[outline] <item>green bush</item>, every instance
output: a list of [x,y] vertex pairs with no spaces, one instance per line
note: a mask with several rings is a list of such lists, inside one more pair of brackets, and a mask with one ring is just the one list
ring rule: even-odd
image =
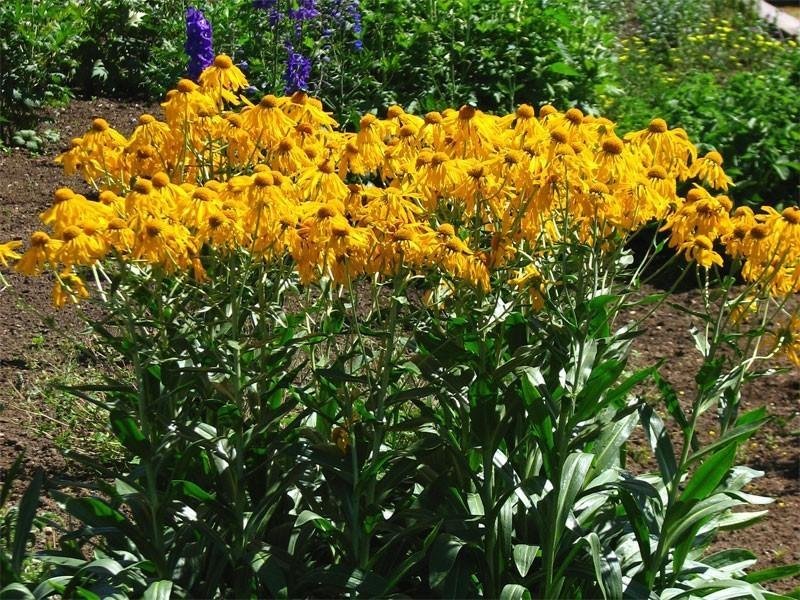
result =
[[35,124],[37,111],[48,104],[65,103],[71,96],[69,84],[78,66],[76,52],[85,32],[87,12],[83,3],[77,0],[67,0],[62,2],[18,0],[8,0],[0,3],[0,141],[7,142],[16,130],[29,128]]
[[625,130],[653,117],[665,118],[671,126],[682,127],[703,140],[703,150],[715,149],[732,161],[724,166],[736,184],[729,193],[736,202],[757,205],[764,203],[773,204],[798,197],[800,190],[800,163],[796,154],[800,143],[800,99],[796,92],[800,79],[800,49],[793,40],[782,42],[769,37],[763,24],[742,17],[734,20],[711,19],[688,31],[665,51],[662,40],[635,36],[625,40],[618,65],[619,87],[625,94],[607,95],[605,102],[606,110]]
[[179,10],[183,3],[166,0],[147,1],[141,0],[86,0],[84,4],[87,13],[86,30],[75,54],[80,66],[73,81],[74,87],[86,96],[104,96],[125,98],[148,96],[151,91],[144,66],[150,60],[153,49],[174,38],[171,32],[167,31],[162,20],[166,15],[167,21],[172,10]]
[[[472,102],[484,108],[510,110],[522,102],[536,103],[554,102],[562,106],[578,104],[586,108],[591,107],[598,91],[603,88],[610,63],[610,35],[602,18],[591,12],[584,2],[514,2],[507,0],[489,3],[464,0],[439,0],[428,2],[365,2],[365,49],[374,56],[373,82],[384,95],[384,102],[393,101],[416,108],[419,112]],[[366,104],[378,105],[378,98]]]
[[[350,40],[333,40],[322,55],[318,29],[310,28],[304,38],[304,49],[314,61],[311,91],[341,118],[348,121],[367,111],[397,103],[419,112],[472,102],[486,108],[512,109],[519,102],[575,104],[591,109],[599,92],[605,89],[610,63],[611,35],[603,19],[592,13],[584,3],[556,2],[545,5],[529,0],[522,2],[477,3],[464,0],[438,0],[427,2],[369,0],[361,3],[364,31],[362,51],[354,51]],[[96,54],[83,61],[86,69],[90,63],[109,73],[107,82],[95,82],[92,90],[125,91],[110,82],[121,81],[131,90],[146,90],[152,97],[160,97],[184,71],[185,3],[171,0],[138,4],[135,0],[93,0],[96,25],[86,47]],[[192,4],[203,10],[213,27],[215,52],[229,54],[236,62],[247,61],[249,79],[263,93],[283,92],[284,52],[281,32],[272,31],[267,12],[253,8],[252,1],[210,2],[201,1]],[[110,21],[98,15],[115,14],[116,33],[103,25]],[[137,15],[137,27],[130,26],[132,15]],[[124,63],[115,63],[116,56],[126,56]],[[116,68],[120,76],[109,74]]]

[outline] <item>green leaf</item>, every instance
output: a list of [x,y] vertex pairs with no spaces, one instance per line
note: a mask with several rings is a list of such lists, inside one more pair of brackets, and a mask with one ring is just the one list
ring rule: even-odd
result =
[[786,565],[764,569],[747,574],[743,579],[750,583],[760,583],[793,577],[800,574],[800,564],[796,564]]
[[31,529],[39,502],[40,494],[44,479],[44,471],[38,467],[22,498],[19,505],[13,542],[12,546],[11,563],[12,571],[16,573],[20,572],[23,561],[26,555],[26,549]]
[[695,380],[701,390],[706,391],[712,389],[720,381],[720,377],[722,372],[723,362],[723,358],[717,358],[704,361],[695,377]]
[[100,558],[85,564],[80,571],[105,572],[111,575],[116,575],[124,569],[121,564],[115,560],[107,558]]
[[581,421],[596,413],[611,385],[619,378],[626,364],[621,360],[612,359],[605,361],[592,369],[590,375],[585,384],[578,394],[576,400],[576,419]]
[[730,548],[707,556],[702,559],[702,563],[717,569],[724,569],[729,570],[733,568],[740,570],[747,568],[757,561],[757,556],[749,550],[738,548]]
[[612,390],[608,391],[606,397],[606,401],[610,404],[616,405],[617,402],[624,402],[632,389],[640,383],[657,374],[656,366],[652,366],[638,371],[624,380],[621,384]]
[[502,600],[531,600],[531,594],[529,590],[523,586],[518,584],[506,584],[501,591],[499,598]]
[[209,502],[215,500],[215,496],[209,493],[193,482],[186,480],[174,480],[171,484],[175,487],[180,487],[183,493],[202,502]]
[[438,589],[444,586],[445,583],[452,571],[460,552],[465,545],[464,541],[450,534],[445,533],[438,536],[431,547],[429,570],[429,586],[434,589]]
[[513,553],[515,564],[519,573],[522,577],[526,577],[535,559],[539,553],[539,546],[528,545],[524,544],[516,544],[513,549]]
[[642,508],[631,493],[622,487],[619,491],[620,499],[625,510],[624,516],[631,525],[638,545],[643,564],[646,570],[649,569],[652,550],[650,540],[650,532],[644,512]]
[[689,424],[681,407],[677,394],[672,386],[662,376],[657,370],[653,374],[653,379],[657,386],[663,400],[668,413],[672,416],[684,432],[688,431]]
[[660,474],[665,484],[669,485],[673,480],[678,470],[674,449],[667,431],[663,422],[650,406],[644,405],[639,410],[640,419],[649,443],[659,465]]
[[22,470],[25,453],[23,452],[18,455],[10,468],[6,471],[1,489],[0,490],[0,510],[4,507],[7,500],[12,490],[13,484]]
[[604,428],[600,436],[594,446],[594,460],[592,469],[592,473],[597,474],[613,466],[619,466],[619,450],[626,442],[636,425],[638,418],[634,412],[618,420],[611,423]]
[[0,599],[5,600],[34,600],[36,598],[26,586],[21,583],[14,582],[0,589]]
[[424,387],[401,390],[388,396],[386,400],[386,407],[391,406],[395,404],[426,397],[431,396],[439,389],[433,386],[424,386]]
[[142,598],[144,600],[170,600],[173,584],[173,582],[168,580],[160,580],[152,583],[144,592]]
[[125,517],[119,512],[112,508],[101,499],[89,497],[83,497],[79,498],[70,498],[67,502],[67,508],[68,512],[90,526],[105,526],[121,524],[126,521]]
[[79,498],[69,498],[66,502],[66,511],[91,528],[109,528],[118,532],[127,537],[138,549],[144,556],[152,560],[163,560],[164,556],[159,554],[145,536],[143,536],[139,527],[134,525],[123,515],[98,498],[90,497],[83,497]]
[[85,600],[101,600],[101,597],[97,594],[90,590],[80,586],[76,586],[75,591],[76,597],[81,598]]
[[276,598],[288,598],[287,584],[285,575],[279,564],[278,559],[267,552],[263,551],[258,551],[251,562],[253,571],[267,588],[272,596]]
[[734,440],[722,448],[701,464],[692,476],[682,493],[679,499],[687,503],[693,500],[702,500],[709,496],[726,476],[735,459],[737,445]]
[[109,416],[112,429],[122,445],[136,456],[145,456],[148,452],[149,447],[143,434],[134,419],[123,411],[119,409],[113,409]]
[[351,375],[345,372],[340,368],[319,368],[314,371],[315,375],[324,379],[332,383],[357,383],[364,384],[368,383],[366,376],[357,376]]
[[590,546],[595,573],[596,581],[600,587],[603,597],[607,600],[611,598],[615,599],[623,597],[623,591],[622,572],[618,557],[610,550],[608,556],[604,554],[599,537],[595,532],[591,532],[586,538]]
[[[705,334],[693,325],[690,329],[690,333],[694,339],[696,347],[703,357],[707,357],[709,350],[708,345],[708,341]],[[695,313],[699,316],[703,317],[704,315],[697,313]],[[700,377],[699,372],[696,381]]]
[[559,62],[553,63],[548,66],[549,70],[555,73],[571,77],[576,77],[580,76],[580,73],[572,67],[564,62],[560,61]]
[[[770,418],[764,415],[761,420],[753,422],[751,421],[728,430],[723,437],[692,454],[689,458],[688,464],[692,464],[708,454],[713,453],[729,444],[740,445],[742,441],[749,438],[754,433]],[[760,411],[750,411],[753,412],[762,412]]]
[[762,519],[770,513],[767,509],[762,511],[740,512],[728,514],[721,518],[717,524],[718,529],[727,531],[746,528],[758,521]]
[[723,494],[716,494],[706,499],[693,502],[689,504],[679,501],[668,509],[662,528],[663,548],[675,547],[675,569],[680,570],[682,561],[694,543],[696,533],[703,524],[715,517],[723,514],[740,503]]
[[564,530],[569,512],[573,509],[575,500],[582,489],[593,460],[593,455],[588,453],[576,452],[569,455],[565,461],[560,479],[559,492],[557,500],[555,521],[552,525],[554,529],[554,548],[558,546],[558,542]]
[[423,560],[429,549],[437,537],[442,523],[440,521],[425,538],[422,548],[406,557],[402,563],[396,567],[392,569],[392,577],[387,582],[386,587],[380,596],[385,597],[392,593],[394,587],[409,570],[418,564]]

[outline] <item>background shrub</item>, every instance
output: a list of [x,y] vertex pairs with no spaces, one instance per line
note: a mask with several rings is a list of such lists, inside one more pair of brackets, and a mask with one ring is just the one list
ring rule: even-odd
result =
[[75,0],[59,2],[32,2],[24,0],[8,0],[0,3],[0,141],[7,141],[15,129],[23,129],[34,124],[37,110],[46,105],[66,102],[71,96],[69,83],[78,65],[76,51],[84,35],[87,10],[83,4]]
[[682,10],[680,18],[665,21],[674,25],[686,22],[691,23],[678,31],[658,29],[655,21],[617,23],[618,29],[636,32],[623,39],[617,69],[619,93],[608,95],[603,103],[608,114],[627,132],[654,117],[663,117],[672,126],[679,126],[703,140],[702,150],[715,149],[732,160],[725,167],[737,185],[729,191],[736,202],[757,205],[762,203],[777,204],[797,200],[800,183],[800,165],[797,161],[796,150],[800,141],[800,101],[796,93],[800,75],[800,51],[795,40],[782,41],[771,36],[767,25],[749,10],[734,3],[719,3],[713,14],[724,16],[697,18],[697,7],[683,7],[683,3],[665,3]]

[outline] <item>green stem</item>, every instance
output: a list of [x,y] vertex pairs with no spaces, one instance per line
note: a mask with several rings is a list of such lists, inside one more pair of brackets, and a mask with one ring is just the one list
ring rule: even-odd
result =
[[[397,299],[398,295],[403,293],[406,284],[403,273],[397,273],[394,278],[392,284],[393,295],[391,301],[386,344],[382,349],[379,364],[379,386],[373,403],[375,420],[372,450],[368,460],[375,460],[380,453],[386,433],[385,412],[385,401],[388,394],[389,382],[393,364],[395,336],[400,303]],[[374,506],[377,480],[372,476],[367,494],[367,506]],[[366,565],[368,561],[371,539],[371,535],[367,535],[362,550],[361,565]]]
[[497,532],[497,516],[494,510],[494,485],[493,444],[486,443],[483,453],[483,467],[484,477],[481,495],[484,508],[486,532],[485,541],[485,552],[488,575],[487,585],[483,592],[484,597],[495,598],[499,596],[498,579]]

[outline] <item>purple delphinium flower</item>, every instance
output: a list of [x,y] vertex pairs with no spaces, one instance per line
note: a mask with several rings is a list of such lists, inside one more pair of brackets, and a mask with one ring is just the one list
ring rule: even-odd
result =
[[286,68],[284,76],[285,86],[285,92],[287,95],[299,90],[307,90],[310,77],[312,64],[310,58],[295,50],[291,42],[287,41],[285,45],[287,56]]
[[203,70],[211,65],[215,58],[213,50],[212,35],[212,28],[200,10],[190,6],[187,10],[185,15],[186,25],[186,36],[185,51],[189,58],[187,70],[188,75],[191,79],[196,81]]
[[270,27],[274,28],[282,20],[284,15],[280,12],[277,4],[277,0],[253,0],[253,7],[256,9],[268,11],[268,20]]
[[360,10],[359,0],[330,0],[325,5],[323,10],[326,21],[322,31],[322,38],[329,38],[337,31],[350,34],[354,37],[353,44],[354,49],[359,50],[363,50],[363,44],[360,38],[362,30],[362,18]]
[[293,9],[289,11],[289,14],[292,19],[296,21],[305,21],[318,18],[321,14],[317,7],[316,0],[300,0],[297,9]]
[[303,26],[305,22],[312,21],[319,18],[322,15],[318,9],[316,0],[300,0],[297,8],[288,10],[288,14],[293,23],[295,40],[303,37]]

